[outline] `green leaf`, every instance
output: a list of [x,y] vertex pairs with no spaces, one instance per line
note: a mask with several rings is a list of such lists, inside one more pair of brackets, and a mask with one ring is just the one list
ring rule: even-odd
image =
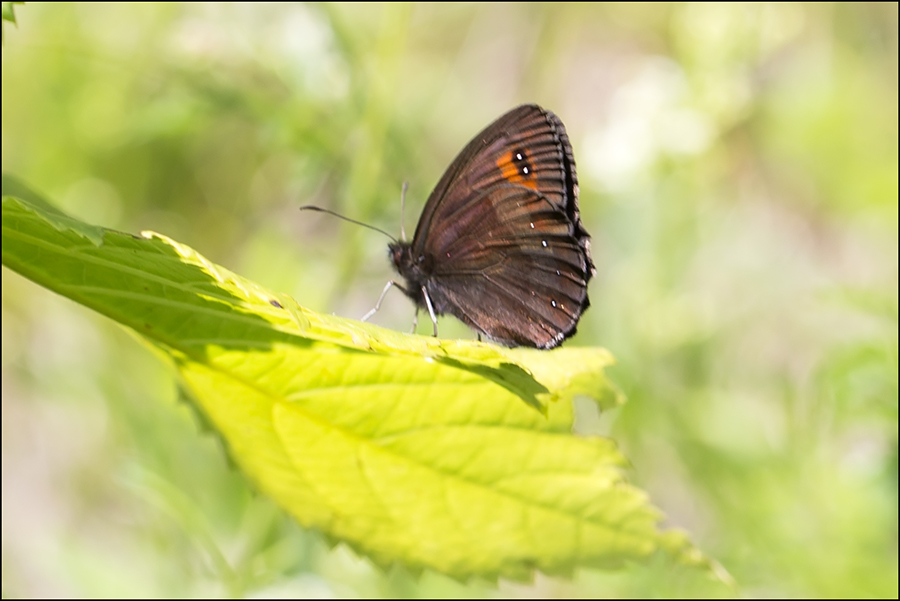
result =
[[312,312],[288,296],[271,292],[210,262],[190,248],[153,232],[137,236],[83,224],[44,204],[5,195],[3,199],[3,263],[36,282],[116,320],[139,334],[175,367],[197,407],[226,442],[233,459],[261,491],[273,498],[305,526],[317,529],[385,566],[398,562],[415,569],[427,567],[460,579],[474,577],[528,579],[535,568],[549,574],[569,574],[577,567],[612,567],[646,559],[658,549],[687,565],[715,569],[679,532],[661,532],[657,526],[660,516],[640,490],[625,483],[621,470],[626,462],[609,439],[572,435],[572,394],[589,394],[606,409],[623,401],[602,371],[614,361],[604,348],[570,348],[545,351],[506,349],[474,341],[445,340],[401,334],[368,324]]

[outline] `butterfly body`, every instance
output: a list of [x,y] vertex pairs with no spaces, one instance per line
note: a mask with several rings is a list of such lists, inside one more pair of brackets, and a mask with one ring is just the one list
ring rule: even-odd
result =
[[505,345],[551,349],[573,334],[583,311],[588,307],[587,284],[594,272],[588,235],[581,224],[577,201],[578,189],[573,154],[562,122],[552,113],[534,105],[523,105],[505,114],[476,136],[454,160],[428,199],[412,242],[391,242],[388,253],[395,268],[405,281],[405,292],[418,307],[436,315],[451,314],[488,338]]

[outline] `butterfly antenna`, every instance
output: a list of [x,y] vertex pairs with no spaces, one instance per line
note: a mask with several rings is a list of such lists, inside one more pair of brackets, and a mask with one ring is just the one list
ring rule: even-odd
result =
[[313,205],[300,206],[300,210],[307,210],[326,213],[344,220],[381,233],[385,235],[393,241],[398,242],[395,238],[385,231],[381,229],[371,225],[355,220],[349,218],[330,210]]
[[401,197],[401,241],[406,242],[405,230],[404,225],[405,201],[405,197],[408,187],[408,182],[404,181],[402,186]]

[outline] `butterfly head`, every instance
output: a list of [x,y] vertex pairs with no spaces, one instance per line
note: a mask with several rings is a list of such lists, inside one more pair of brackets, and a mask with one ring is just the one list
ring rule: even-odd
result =
[[[396,270],[404,279],[408,294],[415,302],[421,295],[421,289],[431,277],[434,267],[433,261],[427,253],[419,253],[415,252],[411,243],[403,242],[393,242],[388,245],[390,258]],[[423,302],[421,306],[425,307]]]

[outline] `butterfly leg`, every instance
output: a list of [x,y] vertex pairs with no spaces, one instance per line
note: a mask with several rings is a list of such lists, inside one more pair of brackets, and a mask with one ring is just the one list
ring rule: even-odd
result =
[[431,300],[427,292],[426,288],[422,285],[421,289],[423,293],[430,316],[433,323],[433,333],[434,337],[438,337],[437,321]]
[[416,309],[412,325],[410,332],[410,334],[414,334],[416,330],[418,322],[418,309]]
[[379,310],[383,300],[385,297],[389,289],[393,286],[395,286],[405,293],[406,293],[406,289],[402,285],[392,280],[387,283],[373,309],[361,318],[361,321],[365,322],[371,317]]

